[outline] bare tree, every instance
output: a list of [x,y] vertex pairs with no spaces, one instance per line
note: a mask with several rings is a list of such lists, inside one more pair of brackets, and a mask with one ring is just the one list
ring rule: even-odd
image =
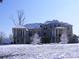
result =
[[5,39],[5,34],[2,32],[0,32],[0,44],[1,44],[3,39]]
[[13,38],[13,35],[11,34],[10,33],[9,38],[11,42],[12,44],[14,40]]
[[[24,23],[25,18],[24,13],[23,11],[17,11],[17,19],[12,18],[13,23],[15,24],[13,25],[23,25]],[[15,21],[16,20],[18,21]]]

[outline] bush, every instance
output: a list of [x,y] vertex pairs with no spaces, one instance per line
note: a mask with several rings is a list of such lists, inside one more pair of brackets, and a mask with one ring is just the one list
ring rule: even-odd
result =
[[78,43],[78,39],[77,35],[74,34],[73,36],[69,41],[69,43]]

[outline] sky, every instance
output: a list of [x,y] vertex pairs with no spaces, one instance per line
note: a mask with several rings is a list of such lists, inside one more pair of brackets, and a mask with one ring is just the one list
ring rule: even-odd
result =
[[7,34],[5,35],[8,35],[12,33],[12,27],[13,27],[15,26],[12,20],[13,19],[15,19],[16,22],[17,18],[17,11],[20,10],[24,11],[24,15],[26,19],[25,20],[25,24],[32,23],[44,23],[46,21],[50,21],[54,19],[64,22],[66,22],[73,25],[73,33],[79,35],[79,0],[3,0],[3,3],[0,3],[0,32],[3,32]]

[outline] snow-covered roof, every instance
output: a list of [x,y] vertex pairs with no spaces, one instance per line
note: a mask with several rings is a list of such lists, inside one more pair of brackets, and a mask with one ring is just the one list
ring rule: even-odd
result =
[[53,20],[51,21],[46,21],[45,24],[55,23],[59,23],[59,21],[57,20]]
[[54,20],[50,21],[46,21],[45,24],[64,24],[64,26],[73,26],[71,24],[63,22],[61,22],[57,20]]
[[56,27],[56,29],[67,29],[64,27]]
[[7,44],[12,42],[12,40],[8,38],[5,39],[4,40],[3,38],[2,43],[7,43]]
[[25,27],[21,25],[17,25],[13,28],[25,28]]
[[29,24],[23,25],[28,29],[39,29],[41,24],[42,23],[31,23],[33,24]]
[[14,27],[12,28],[22,28],[26,29],[27,32],[29,30],[25,27],[21,25],[17,25]]

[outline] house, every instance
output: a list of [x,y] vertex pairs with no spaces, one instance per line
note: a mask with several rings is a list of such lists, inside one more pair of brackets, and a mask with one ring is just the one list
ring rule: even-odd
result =
[[[39,40],[41,40],[40,43],[58,43],[62,40],[60,40],[62,34],[64,30],[66,30],[67,36],[68,36],[68,40],[70,40],[72,37],[73,32],[72,29],[72,25],[67,23],[61,22],[57,21],[59,20],[54,20],[52,21],[47,21],[44,23],[39,23],[27,24],[23,26],[17,26],[13,28],[12,28],[14,40],[14,43],[19,44],[24,44],[32,42],[31,41],[30,37],[31,38],[36,32],[39,36],[40,37],[42,38]],[[65,29],[63,29],[64,27]],[[61,28],[61,29],[60,30],[60,28]]]
[[[72,38],[73,31],[72,30],[72,25],[67,23],[61,22],[57,21],[59,20],[54,20],[52,21],[48,21],[41,25],[41,27],[42,39],[43,43],[59,43],[60,42],[60,38],[62,34],[63,28],[63,27],[66,28],[68,39],[68,40]],[[58,29],[58,27],[61,27],[61,29]],[[58,32],[59,32],[59,33],[58,34]]]
[[14,40],[14,44],[29,44],[30,42],[29,37],[29,33],[28,29],[23,26],[18,25],[18,26],[12,28],[13,36]]

